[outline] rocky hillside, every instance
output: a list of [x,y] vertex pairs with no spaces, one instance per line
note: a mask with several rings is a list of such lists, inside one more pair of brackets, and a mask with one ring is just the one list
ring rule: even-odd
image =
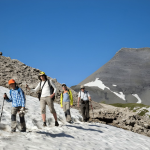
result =
[[[100,68],[95,72],[84,80],[79,85],[83,84],[87,86],[88,90],[92,93],[92,98],[93,96],[95,101],[100,102],[104,101],[107,103],[115,103],[116,101],[122,103],[142,103],[148,105],[150,105],[150,99],[149,101],[150,93],[150,60],[150,48],[123,48],[116,53],[116,54],[110,61]],[[76,86],[75,86],[71,88],[77,91],[80,89]],[[99,90],[94,90],[97,86]],[[88,89],[92,87],[92,90]]]
[[93,122],[98,122],[115,126],[119,128],[120,128],[131,131],[137,133],[142,134],[148,136],[150,136],[150,121],[149,116],[141,116],[136,112],[133,111],[127,107],[126,108],[116,107],[110,105],[99,103],[93,102],[93,112],[91,109],[90,114],[90,121]]
[[[31,88],[35,88],[39,82],[38,77],[40,70],[35,68],[30,67],[23,63],[18,60],[14,59],[9,58],[11,57],[6,57],[2,56],[2,52],[0,52],[0,86],[7,87],[9,87],[8,82],[12,77],[16,81],[20,88],[21,87],[26,93],[25,85],[28,84]],[[53,79],[53,81],[55,84],[57,88],[57,91],[56,98],[55,102],[59,103],[60,100],[59,100],[61,92],[62,92],[62,87],[60,83],[56,81],[58,80],[57,79]],[[75,103],[77,99],[77,95],[75,91],[73,90],[72,90]],[[35,93],[30,93],[28,90],[27,93],[28,95],[37,96]],[[52,77],[48,77],[49,79]]]

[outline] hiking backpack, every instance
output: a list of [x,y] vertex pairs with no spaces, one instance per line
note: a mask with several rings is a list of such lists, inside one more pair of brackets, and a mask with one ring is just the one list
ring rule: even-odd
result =
[[[37,93],[39,100],[40,101],[42,90],[46,82],[47,80],[48,82],[48,84],[50,88],[50,95],[52,95],[54,91],[54,89],[49,80],[47,79],[44,83],[42,87]],[[55,96],[51,99],[54,101],[55,100]],[[40,88],[41,86],[41,81],[40,83]]]

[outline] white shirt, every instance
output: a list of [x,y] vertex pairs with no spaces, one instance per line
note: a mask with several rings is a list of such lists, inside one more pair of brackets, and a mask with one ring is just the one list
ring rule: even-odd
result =
[[[44,86],[44,88],[43,85],[45,81],[42,81],[41,84],[41,88],[40,86],[40,82],[35,89],[31,89],[32,92],[36,92],[42,88],[43,87],[42,91],[41,96],[41,97],[45,97],[50,96],[50,88],[47,80]],[[54,88],[54,92],[55,94],[57,90],[55,85],[52,81],[51,79],[50,82],[51,86]]]
[[79,96],[81,100],[82,99],[86,101],[87,100],[89,100],[90,95],[88,91],[83,91],[85,92],[79,91],[78,96],[78,98]]

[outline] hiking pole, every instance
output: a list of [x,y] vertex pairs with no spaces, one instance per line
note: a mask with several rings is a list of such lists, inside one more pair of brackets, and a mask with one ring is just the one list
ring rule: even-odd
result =
[[[3,111],[4,103],[5,99],[3,97],[3,102],[1,114],[0,121],[1,122],[2,115]],[[3,94],[6,95],[6,93]]]
[[92,104],[91,100],[90,103],[91,101],[91,106],[93,114],[93,118],[94,118],[94,114]]

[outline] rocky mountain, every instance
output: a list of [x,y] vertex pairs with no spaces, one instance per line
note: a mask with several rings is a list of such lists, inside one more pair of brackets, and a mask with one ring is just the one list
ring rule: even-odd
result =
[[[37,95],[37,94],[26,91],[25,86],[27,83],[30,87],[31,88],[35,88],[39,82],[38,77],[40,70],[35,68],[30,67],[23,63],[18,60],[14,59],[9,58],[11,57],[6,57],[2,56],[2,52],[0,52],[0,86],[7,87],[7,88],[9,87],[8,82],[10,79],[14,79],[17,82],[18,86],[22,88],[26,94],[36,97]],[[60,95],[62,91],[62,87],[60,83],[56,81],[58,80],[57,79],[53,79],[53,81],[55,84],[57,88],[57,91],[56,98],[55,102],[59,103],[60,101]],[[75,91],[71,89],[73,94],[74,99],[75,103],[77,99],[77,95]],[[49,77],[47,78],[51,79],[53,78]]]
[[70,87],[72,88],[76,91],[79,91],[79,85],[83,84],[84,85],[85,85],[87,89],[91,94],[94,100],[98,102],[115,103],[117,102],[122,103],[142,103],[148,105],[150,105],[150,99],[149,101],[150,91],[150,59],[150,48],[121,48],[123,49],[119,50],[111,60],[99,69],[76,86]]

